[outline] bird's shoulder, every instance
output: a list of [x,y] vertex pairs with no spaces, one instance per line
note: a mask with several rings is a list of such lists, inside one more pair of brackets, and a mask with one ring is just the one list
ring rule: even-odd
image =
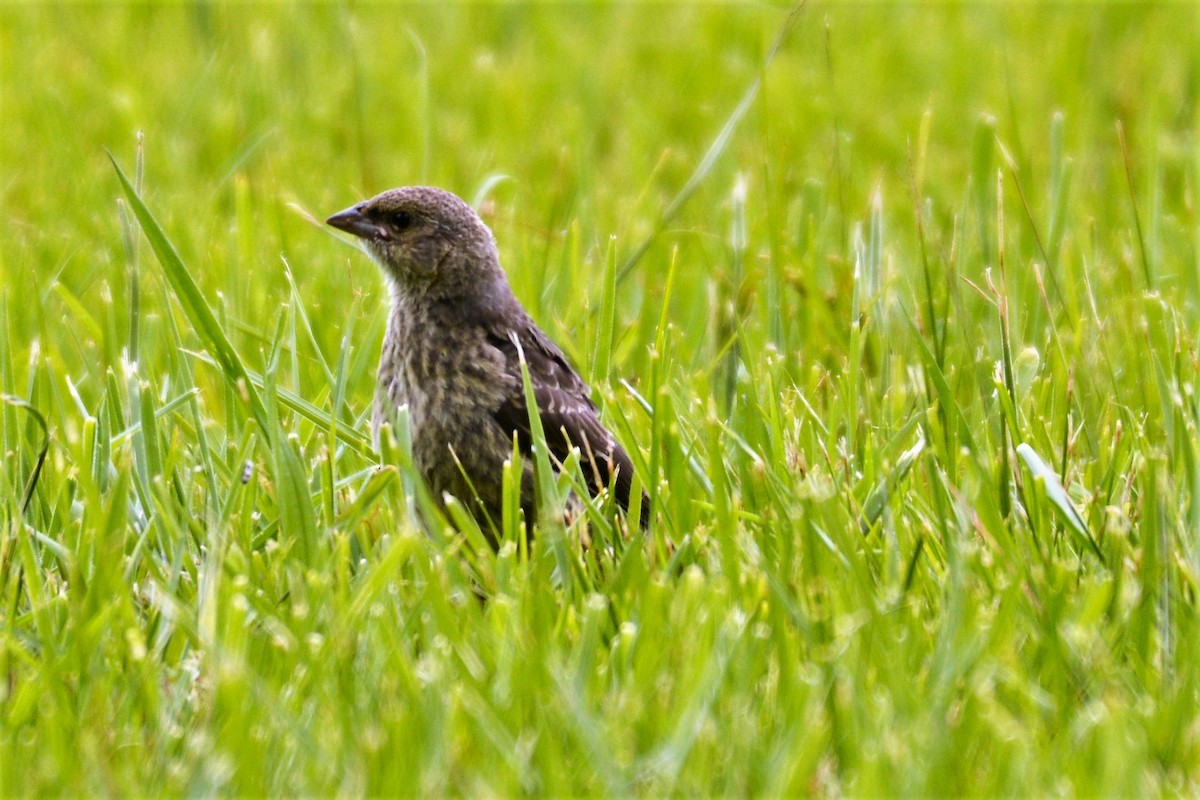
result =
[[607,450],[611,445],[611,436],[600,422],[598,409],[590,397],[590,390],[564,353],[536,323],[510,293],[493,292],[489,298],[490,302],[476,306],[469,315],[489,346],[503,360],[508,389],[494,415],[503,428],[527,436],[529,432],[528,408],[521,365],[523,360],[528,372],[535,402],[547,432],[556,440],[562,438],[556,434],[563,430],[569,440],[577,445],[587,440],[591,447]]
[[524,360],[540,406],[543,402],[542,394],[562,411],[574,410],[595,412],[595,407],[590,398],[590,390],[563,352],[528,315],[523,313],[519,316],[494,321],[485,326],[485,335],[489,344],[503,355],[509,372],[522,383],[521,361]]

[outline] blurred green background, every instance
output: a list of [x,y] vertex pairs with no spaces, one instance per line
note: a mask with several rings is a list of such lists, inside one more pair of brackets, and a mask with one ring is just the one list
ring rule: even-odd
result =
[[[1195,795],[1200,759],[1196,641],[1200,511],[1196,333],[1200,330],[1199,7],[1195,4],[810,3],[787,25],[791,7],[764,3],[275,4],[237,3],[0,4],[0,392],[31,404],[50,429],[49,457],[27,504],[42,429],[22,407],[0,405],[0,794],[917,794]],[[516,294],[586,375],[653,494],[653,534],[581,550],[559,534],[539,538],[530,554],[480,552],[414,527],[403,460],[363,445],[388,297],[377,270],[318,221],[387,187],[431,183],[467,197],[493,227]],[[138,231],[107,153],[141,182],[142,195],[245,365],[282,409],[265,422],[247,413],[244,387],[207,361],[195,315]]]
[[[1029,201],[1042,218],[1053,114],[1064,114],[1062,148],[1075,163],[1071,220],[1106,220],[1102,238],[1127,229],[1127,197],[1113,124],[1123,119],[1141,174],[1162,178],[1162,202],[1170,210],[1195,159],[1192,139],[1197,93],[1195,9],[1187,4],[1152,8],[1141,5],[1049,6],[814,4],[805,10],[774,65],[762,76],[763,58],[788,9],[763,5],[329,4],[291,6],[199,4],[5,6],[0,66],[3,83],[3,268],[11,331],[46,333],[63,322],[64,307],[51,297],[54,284],[91,309],[102,308],[105,294],[125,294],[109,151],[132,170],[135,132],[146,134],[146,196],[206,291],[222,291],[233,315],[248,320],[284,297],[279,253],[288,257],[304,294],[320,307],[322,344],[334,348],[352,289],[372,294],[366,313],[381,305],[376,276],[290,210],[292,203],[318,217],[396,184],[433,183],[473,199],[490,178],[507,176],[491,190],[499,242],[520,294],[540,319],[569,318],[589,294],[553,277],[569,225],[579,226],[579,247],[631,249],[686,180],[752,81],[764,76],[766,87],[700,191],[654,248],[639,282],[653,286],[676,245],[687,274],[707,277],[720,267],[729,225],[728,198],[737,172],[748,176],[751,238],[773,233],[802,280],[831,290],[839,285],[824,256],[848,254],[850,228],[867,217],[872,192],[880,190],[897,247],[912,252],[911,157],[921,146],[920,187],[943,220],[964,208],[980,116],[989,115],[1024,178]],[[116,349],[88,336],[63,348],[66,370],[114,357]],[[808,219],[832,228],[825,253],[802,252]],[[251,230],[236,230],[237,181],[244,180]]]

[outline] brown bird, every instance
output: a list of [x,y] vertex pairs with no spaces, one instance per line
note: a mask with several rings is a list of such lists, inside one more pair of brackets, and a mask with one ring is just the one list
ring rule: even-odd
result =
[[[528,526],[537,518],[531,430],[520,364],[523,352],[552,460],[560,465],[575,447],[580,451],[583,476],[592,495],[609,487],[622,510],[629,510],[634,469],[629,456],[602,423],[588,388],[561,351],[529,316],[512,292],[500,263],[494,235],[467,203],[451,193],[430,186],[392,189],[331,216],[326,223],[361,238],[368,254],[381,266],[391,287],[392,306],[382,350],[373,420],[374,432],[402,406],[407,404],[415,465],[437,499],[448,493],[475,510],[482,529],[491,537],[502,516],[502,465],[511,457],[514,432],[524,457],[520,501]],[[648,511],[644,493],[641,516],[644,527]]]

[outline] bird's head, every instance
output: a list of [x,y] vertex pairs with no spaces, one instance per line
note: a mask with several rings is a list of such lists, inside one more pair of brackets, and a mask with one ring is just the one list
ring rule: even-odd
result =
[[389,190],[329,217],[326,223],[361,238],[365,248],[401,290],[435,296],[450,296],[468,292],[502,277],[494,238],[491,232],[469,205],[452,193],[432,187],[415,186]]

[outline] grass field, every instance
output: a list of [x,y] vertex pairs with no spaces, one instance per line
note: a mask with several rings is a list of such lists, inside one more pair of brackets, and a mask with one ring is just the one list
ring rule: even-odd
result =
[[[0,795],[1195,795],[1200,789],[1200,353],[1200,12],[1195,5],[828,4],[810,0],[784,37],[790,9],[763,4],[643,5],[140,4],[0,5],[0,663]],[[544,530],[526,554],[510,541],[497,554],[441,529],[424,533],[402,436],[373,450],[368,421],[387,298],[378,269],[316,220],[380,190],[409,182],[441,185],[475,202],[494,229],[516,294],[579,366],[649,485],[651,531],[627,540],[599,524],[585,553],[574,531]]]

